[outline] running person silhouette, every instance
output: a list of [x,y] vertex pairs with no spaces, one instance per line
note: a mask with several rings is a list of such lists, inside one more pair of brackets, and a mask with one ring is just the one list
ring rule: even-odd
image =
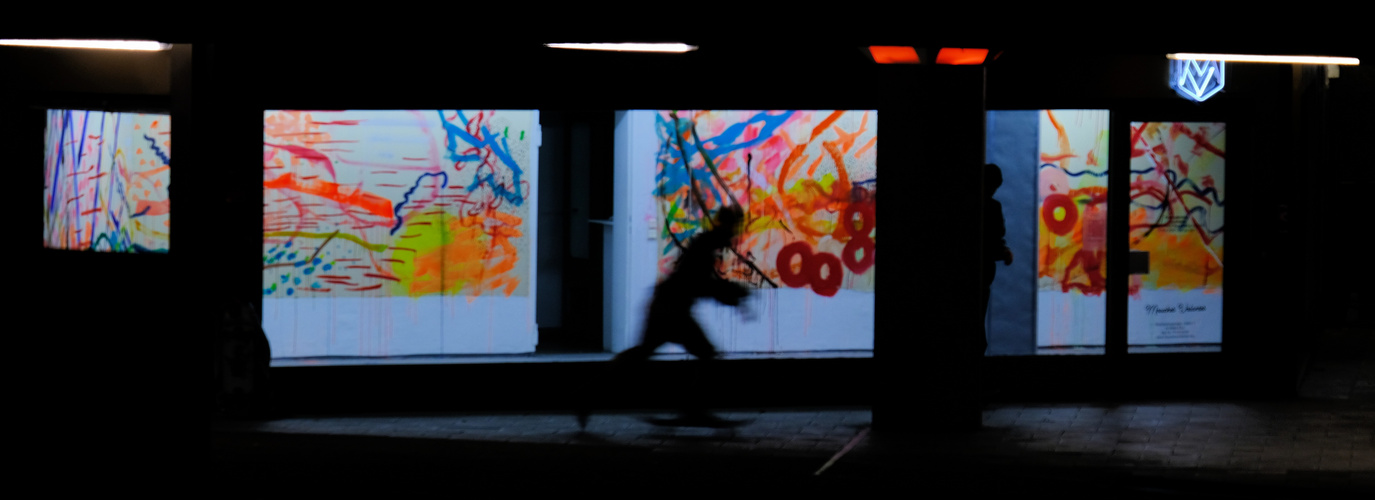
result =
[[699,360],[712,360],[719,354],[692,315],[693,304],[700,298],[711,298],[725,305],[740,306],[741,300],[749,295],[749,290],[742,285],[725,280],[717,270],[716,263],[719,251],[730,247],[738,233],[744,215],[738,207],[726,207],[720,209],[711,228],[690,241],[677,260],[674,269],[666,279],[657,285],[650,305],[641,343],[617,355],[614,360],[621,363],[647,360],[664,343],[677,343]]
[[[693,315],[692,308],[697,299],[711,298],[723,304],[739,307],[750,292],[744,285],[731,282],[721,276],[716,266],[719,251],[730,248],[744,218],[742,210],[733,206],[720,208],[710,228],[688,242],[677,260],[673,272],[655,287],[640,343],[616,355],[612,364],[618,369],[641,365],[651,357],[657,349],[667,343],[679,344],[702,363],[720,356]],[[684,396],[685,403],[679,419],[659,422],[676,425],[719,427],[740,424],[715,417],[703,408],[699,395],[700,387],[689,387]],[[590,410],[582,407],[577,413],[580,426],[586,428]],[[750,313],[747,307],[743,312],[749,317]]]

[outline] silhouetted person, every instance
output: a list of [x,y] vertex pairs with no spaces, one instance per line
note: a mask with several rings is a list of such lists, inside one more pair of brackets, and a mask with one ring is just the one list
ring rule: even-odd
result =
[[[640,344],[615,355],[612,363],[619,367],[638,365],[649,359],[659,347],[667,343],[679,344],[700,361],[714,360],[719,354],[691,313],[697,299],[710,298],[729,306],[741,306],[741,301],[750,294],[748,288],[724,279],[716,267],[720,251],[731,247],[743,220],[743,212],[737,207],[724,207],[719,210],[709,229],[695,237],[686,244],[668,277],[656,286],[649,308]],[[687,403],[678,422],[687,425],[713,425],[725,422],[706,412],[697,399],[699,387],[690,387],[684,397]],[[579,410],[579,423],[586,426],[587,410]]]
[[[1012,251],[1006,246],[1005,235],[1006,231],[1001,204],[993,196],[1003,181],[1001,170],[996,164],[985,164],[984,169],[984,206],[983,235],[985,263],[984,268],[984,286],[982,290],[982,311],[986,320],[992,286],[996,273],[996,263],[1002,261],[1006,265],[1011,265],[1013,258]],[[979,356],[983,355],[987,348],[987,332],[983,331],[983,336],[976,347]]]
[[680,344],[691,354],[701,360],[714,360],[718,353],[690,312],[698,298],[711,298],[723,304],[737,306],[749,293],[747,287],[725,280],[717,270],[718,252],[731,246],[744,215],[737,207],[719,209],[715,222],[710,229],[691,240],[676,261],[674,269],[667,278],[656,286],[650,306],[641,343],[617,355],[615,362],[645,361],[664,343]]

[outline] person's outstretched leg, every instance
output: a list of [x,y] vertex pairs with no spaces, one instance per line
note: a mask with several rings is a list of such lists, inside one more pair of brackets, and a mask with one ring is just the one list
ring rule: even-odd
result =
[[706,398],[710,388],[703,382],[720,354],[707,338],[705,333],[695,319],[689,318],[682,326],[676,339],[688,352],[696,358],[689,370],[682,392],[683,401],[680,420],[687,424],[713,426],[718,424],[722,421],[707,409]]

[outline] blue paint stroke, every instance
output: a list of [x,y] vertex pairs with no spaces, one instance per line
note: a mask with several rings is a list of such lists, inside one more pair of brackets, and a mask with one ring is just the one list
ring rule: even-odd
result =
[[[103,158],[103,146],[104,142],[102,139],[100,146],[97,157],[97,163],[95,173],[95,177],[99,176],[102,165],[101,161]],[[99,204],[99,182],[95,182],[93,202],[98,206]],[[102,113],[101,116],[102,119],[100,128],[101,136],[103,139],[105,132],[105,123],[108,113]],[[95,229],[97,217],[100,215],[100,210],[91,213],[91,227]],[[107,203],[104,211],[106,215],[112,213],[108,203]]]
[[[1200,196],[1206,196],[1212,199],[1214,205],[1221,207],[1225,207],[1225,203],[1220,199],[1216,188],[1211,187],[1200,189],[1200,186],[1187,177],[1182,180],[1177,180],[1178,174],[1173,170],[1166,170],[1166,176],[1176,192],[1184,191],[1186,184],[1191,188],[1188,190]],[[1134,201],[1133,199],[1132,204],[1138,206],[1159,210],[1164,209],[1169,202],[1165,200],[1158,205],[1150,205]]]
[[[1071,172],[1065,169],[1066,174],[1071,177],[1078,177],[1086,174],[1095,177],[1105,177],[1109,174],[1106,170],[1098,173],[1092,172],[1086,169],[1078,172]],[[1057,165],[1049,163],[1040,164],[1040,169],[1049,168],[1061,168]]]
[[150,211],[152,207],[150,206],[146,206],[143,210],[137,213],[133,214],[129,217],[130,219],[138,217],[144,215],[149,211]]
[[[479,128],[485,139],[479,139],[468,132],[462,127],[448,121],[443,115],[443,110],[436,110],[447,135],[446,148],[448,152],[448,159],[455,162],[480,160],[480,155],[458,155],[456,139],[461,139],[472,147],[480,149],[485,147],[490,148],[497,157],[512,170],[514,191],[509,190],[496,180],[495,172],[489,173],[485,176],[475,175],[474,181],[466,190],[471,193],[485,182],[500,197],[517,206],[522,206],[525,197],[521,191],[521,176],[523,171],[510,155],[508,141],[503,137],[498,144],[497,137],[484,125]],[[460,121],[466,124],[468,120],[461,110],[455,110]]]
[[[128,235],[126,231],[122,231],[120,219],[115,213],[114,203],[107,204],[111,222],[113,224],[115,233],[123,238],[126,247],[132,244],[132,237]],[[127,209],[127,199],[123,190],[123,184],[122,179],[119,175],[115,175],[116,164],[112,164],[112,173],[111,178],[112,192],[110,196],[113,197],[116,193],[120,196],[123,206]],[[119,128],[122,115],[117,113],[112,142],[115,146],[116,151],[118,151],[119,139]]]
[[59,196],[58,195],[59,184],[63,155],[62,139],[66,136],[71,113],[68,109],[62,119],[61,130],[57,137],[57,146],[56,164],[52,184],[53,195],[50,199],[49,214],[55,213],[55,202]]
[[142,246],[138,244],[132,244],[131,246],[136,253],[168,254],[170,252],[166,249],[153,249]]
[[[79,145],[76,152],[73,172],[79,172],[82,158],[84,155],[84,143],[86,136],[86,130],[89,123],[89,117],[90,111],[86,111],[83,119],[83,123]],[[80,215],[81,209],[78,185],[79,184],[73,176],[72,188],[73,186],[73,196],[75,199],[75,213]],[[73,222],[79,225],[79,219]],[[76,242],[72,242],[71,246],[74,247]]]
[[170,166],[171,162],[169,157],[164,154],[157,145],[155,139],[145,134],[144,139],[148,141],[150,146],[157,157],[162,160],[164,164]]
[[[656,180],[665,192],[674,192],[687,185],[692,179],[707,187],[716,198],[720,199],[721,195],[714,182],[710,172],[689,168],[690,178],[677,168],[670,168],[668,161],[674,157],[679,159],[681,165],[690,165],[690,158],[703,153],[715,163],[719,163],[719,159],[735,151],[754,147],[771,138],[774,134],[796,111],[789,111],[773,116],[764,112],[757,113],[745,121],[731,125],[716,136],[704,139],[700,149],[694,144],[685,141],[683,147],[686,151],[679,150],[676,146],[675,135],[684,132],[694,125],[691,119],[679,118],[674,122],[656,113],[656,130],[663,146],[660,150],[659,171]],[[749,126],[755,123],[764,123],[755,139],[735,143]],[[707,144],[715,145],[710,149],[706,149]]]
[[[396,205],[394,211],[396,222],[394,226],[388,234],[393,235],[399,230],[403,223],[401,211],[405,204],[409,202],[409,197],[417,189],[426,176],[438,176],[442,178],[441,189],[447,186],[447,176],[445,172],[423,173],[416,180],[413,186],[403,195],[403,200]],[[452,153],[452,142],[450,142],[450,149]]]

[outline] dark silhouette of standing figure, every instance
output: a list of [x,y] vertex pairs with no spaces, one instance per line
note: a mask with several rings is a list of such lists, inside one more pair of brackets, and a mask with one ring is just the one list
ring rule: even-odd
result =
[[[993,196],[1004,180],[1000,168],[995,164],[985,164],[984,169],[984,205],[983,238],[985,262],[984,267],[984,286],[982,290],[982,310],[986,319],[991,293],[991,287],[996,274],[996,263],[1001,261],[1010,266],[1014,257],[1005,240],[1006,229],[1001,204]],[[988,347],[986,330],[976,347],[978,355],[982,356]]]
[[[724,207],[719,210],[709,229],[695,237],[686,244],[676,262],[674,269],[654,290],[640,344],[615,355],[612,365],[620,372],[631,366],[639,366],[650,358],[658,348],[667,343],[679,344],[702,363],[715,359],[720,355],[690,311],[697,299],[710,298],[723,304],[740,307],[750,291],[743,285],[732,282],[722,277],[717,267],[720,251],[730,248],[744,218],[743,213],[738,207]],[[678,419],[659,422],[672,425],[726,427],[739,423],[720,419],[706,411],[700,397],[701,387],[684,387],[684,406]],[[583,408],[578,410],[579,425],[585,429],[590,410]]]

